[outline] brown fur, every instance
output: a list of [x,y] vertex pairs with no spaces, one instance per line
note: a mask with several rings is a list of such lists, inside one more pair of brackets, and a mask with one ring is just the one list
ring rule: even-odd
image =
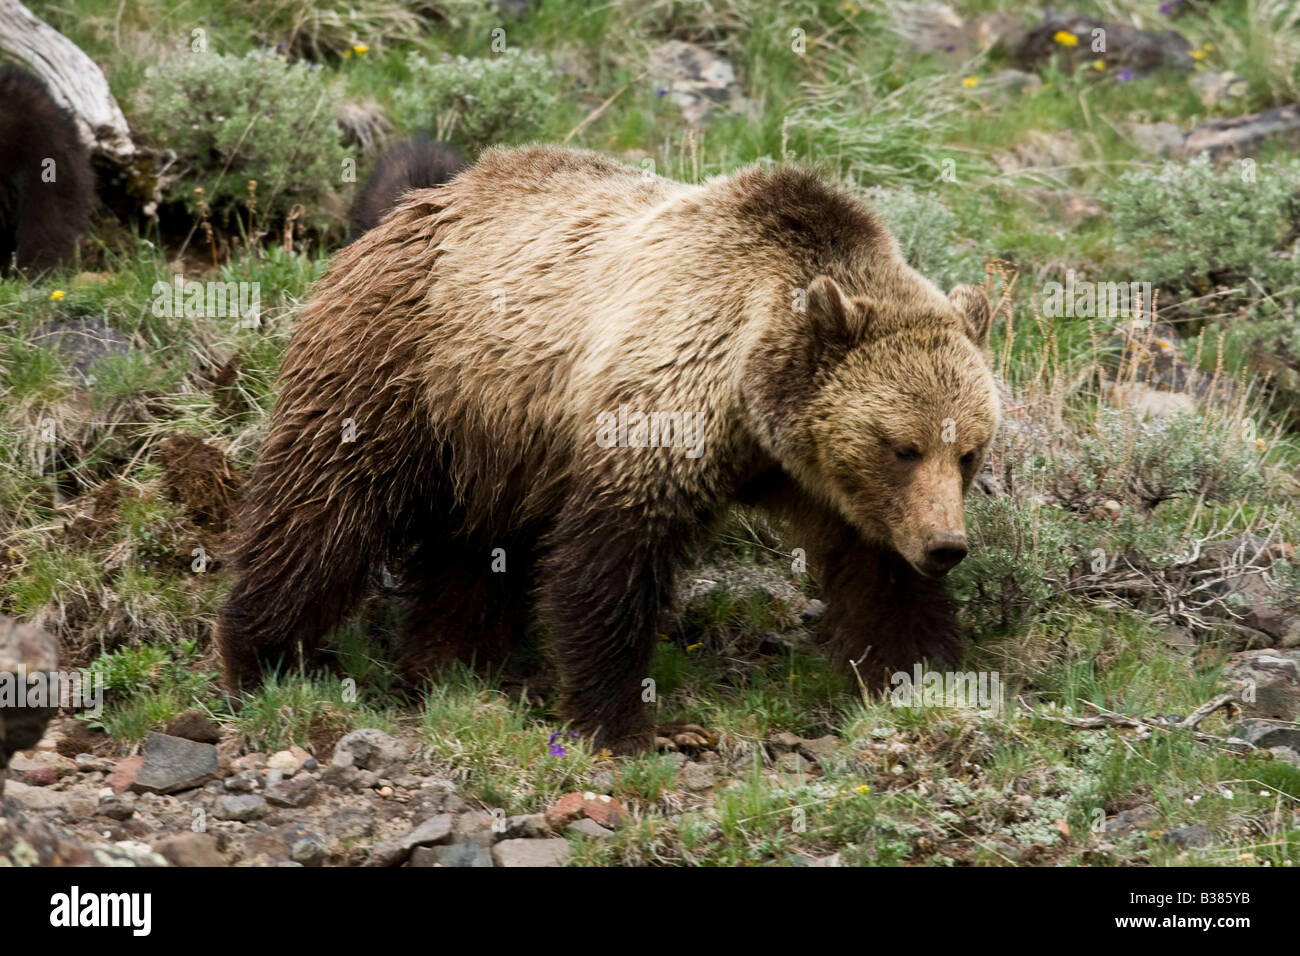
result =
[[[858,657],[871,644],[867,673],[957,654],[957,629],[937,578],[964,545],[961,500],[997,424],[997,397],[982,352],[989,306],[980,291],[962,287],[949,300],[903,262],[892,236],[855,200],[807,170],[753,168],[699,187],[673,183],[586,152],[536,147],[487,150],[476,166],[443,188],[410,193],[382,224],[339,253],[304,310],[282,366],[283,390],[246,501],[236,583],[219,616],[219,635],[230,687],[253,681],[267,664],[313,653],[323,635],[355,601],[374,562],[389,561],[413,588],[408,659],[423,666],[475,649],[500,655],[519,636],[534,594],[553,626],[568,712],[579,729],[620,750],[645,746],[651,730],[640,701],[661,611],[692,545],[736,499],[768,504],[792,520],[792,543],[820,563],[837,657]],[[690,459],[681,448],[599,447],[596,416],[623,403],[640,410],[701,412],[702,455]],[[490,570],[493,548],[505,549],[506,572]],[[355,422],[356,441],[342,442],[345,418]]]
[[[14,264],[24,272],[41,272],[73,259],[95,201],[94,177],[87,148],[79,139],[74,118],[55,102],[38,78],[14,67],[0,66],[0,275]],[[53,162],[54,182],[42,178],[49,160]]]

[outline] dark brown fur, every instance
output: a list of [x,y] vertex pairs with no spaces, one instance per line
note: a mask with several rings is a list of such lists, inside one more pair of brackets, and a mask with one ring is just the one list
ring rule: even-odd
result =
[[[551,622],[562,675],[565,711],[579,729],[617,750],[646,746],[651,729],[640,699],[664,609],[691,549],[735,500],[765,504],[791,520],[791,547],[805,547],[822,574],[835,657],[858,660],[867,680],[879,687],[884,669],[957,656],[957,624],[938,578],[947,567],[934,542],[965,544],[961,502],[997,421],[996,393],[981,350],[987,330],[987,302],[978,290],[959,288],[948,298],[905,265],[891,236],[855,201],[811,172],[752,169],[698,188],[669,182],[589,153],[540,147],[490,151],[446,187],[409,193],[383,223],[340,252],[303,311],[282,366],[283,389],[244,506],[232,589],[217,624],[228,686],[248,685],[275,662],[310,661],[326,632],[356,603],[368,574],[381,562],[401,575],[411,602],[403,655],[415,673],[457,657],[499,660],[517,642],[535,606]],[[645,410],[699,410],[704,438],[697,459],[677,448],[607,447],[595,442],[595,416],[624,402]],[[505,571],[492,569],[494,548],[505,553]],[[806,291],[807,309],[792,308],[792,295]]]
[[[88,151],[79,139],[74,118],[54,101],[43,84],[31,74],[10,66],[0,66],[0,275],[14,264],[24,272],[41,272],[72,260],[95,201],[94,180]],[[52,168],[54,181],[48,183],[42,173]]]
[[394,144],[382,153],[350,209],[351,239],[375,227],[405,193],[413,189],[430,188],[443,185],[468,166],[464,155],[452,145],[420,137]]

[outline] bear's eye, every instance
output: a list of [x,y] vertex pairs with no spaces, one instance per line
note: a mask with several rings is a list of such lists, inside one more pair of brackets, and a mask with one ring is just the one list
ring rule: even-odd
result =
[[921,451],[914,446],[895,446],[893,450],[895,455],[898,460],[906,462],[912,462],[919,461],[922,457]]

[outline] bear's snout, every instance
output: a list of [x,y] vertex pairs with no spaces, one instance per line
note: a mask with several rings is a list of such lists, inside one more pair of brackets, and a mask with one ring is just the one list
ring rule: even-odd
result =
[[931,574],[937,576],[945,574],[963,560],[968,552],[967,540],[964,534],[943,533],[935,535],[927,541],[925,552],[926,570]]

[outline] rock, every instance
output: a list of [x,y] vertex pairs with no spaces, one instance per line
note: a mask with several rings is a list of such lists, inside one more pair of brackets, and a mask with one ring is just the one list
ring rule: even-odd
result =
[[149,733],[144,744],[144,762],[130,787],[137,792],[170,793],[198,787],[216,774],[219,768],[217,748],[209,743],[202,743],[158,733]]
[[1181,154],[1185,137],[1184,133],[1177,125],[1167,122],[1145,123],[1131,122],[1119,125],[1119,131],[1128,138],[1139,151],[1149,156],[1166,157]]
[[0,707],[0,797],[5,793],[5,770],[13,753],[35,747],[41,740],[47,724],[57,711],[57,700],[54,707],[30,706],[24,681],[39,673],[56,675],[58,667],[58,645],[56,639],[45,630],[18,622],[0,614],[0,687],[7,689],[3,697],[13,705]]
[[32,751],[25,753],[16,753],[10,758],[9,767],[10,773],[23,774],[46,772],[52,777],[51,783],[66,775],[79,772],[76,762],[55,752]]
[[371,811],[359,808],[345,807],[329,815],[322,824],[325,830],[341,841],[359,840],[374,835],[376,828],[375,816]]
[[1181,155],[1188,157],[1207,152],[1216,158],[1252,155],[1261,140],[1282,137],[1282,142],[1293,145],[1300,141],[1300,105],[1293,104],[1274,108],[1262,112],[1227,118],[1211,120],[1190,131],[1185,138]]
[[777,760],[778,769],[786,773],[797,773],[806,774],[814,769],[813,764],[798,752],[784,753]]
[[200,710],[190,709],[172,719],[166,726],[164,731],[167,735],[201,743],[216,744],[221,740],[221,727]]
[[132,351],[130,339],[109,326],[105,317],[63,319],[42,323],[33,333],[32,342],[43,347],[54,347],[69,370],[87,384],[91,382],[90,367],[99,359],[112,355],[126,355]]
[[78,772],[89,773],[99,772],[109,774],[113,771],[116,765],[112,760],[92,754],[83,753],[76,756],[75,763]]
[[153,846],[154,850],[173,865],[183,867],[223,867],[229,865],[220,852],[215,837],[208,833],[188,832],[165,838]]
[[715,771],[713,767],[700,763],[685,763],[679,773],[679,783],[685,789],[694,792],[702,792],[711,789],[715,782]]
[[[1138,74],[1145,74],[1163,68],[1191,71],[1194,63],[1191,44],[1175,30],[1147,31],[1124,23],[1103,21],[1080,15],[1047,13],[1043,23],[1027,32],[1010,51],[1011,63],[1022,68],[1035,70],[1057,58],[1066,72],[1072,72],[1079,67],[1101,59],[1107,66],[1102,75],[1112,75],[1122,69]],[[1104,49],[1093,49],[1096,39],[1104,41]],[[1069,36],[1065,43],[1059,42],[1063,35]]]
[[132,793],[115,793],[110,788],[106,788],[107,792],[100,795],[98,811],[101,816],[120,821],[124,821],[134,816],[136,801],[136,795]]
[[902,39],[919,55],[932,54],[952,54],[965,57],[974,51],[961,17],[949,6],[939,0],[919,0],[919,2],[904,2],[893,5],[890,9],[892,17],[891,30]]
[[107,779],[107,784],[117,793],[125,792],[131,788],[145,760],[144,755],[136,755],[119,761]]
[[506,822],[506,828],[502,838],[540,838],[553,836],[553,832],[548,825],[544,814],[529,814],[509,817]]
[[584,818],[570,824],[564,831],[568,834],[577,834],[598,839],[603,839],[613,836],[613,831],[596,823],[592,820]]
[[1181,849],[1196,848],[1203,848],[1209,846],[1215,842],[1215,834],[1211,828],[1203,824],[1195,824],[1165,833],[1162,838],[1164,842]]
[[560,838],[548,839],[508,839],[494,845],[491,854],[496,865],[502,867],[545,867],[562,866],[569,859],[570,849],[567,840]]
[[38,813],[55,810],[70,821],[80,821],[94,817],[98,810],[98,799],[94,794],[79,790],[56,790],[49,787],[35,787],[26,785],[18,781],[9,781],[4,795],[16,808]]
[[801,738],[791,733],[781,731],[770,736],[768,740],[769,747],[774,755],[778,755],[796,751],[802,742]]
[[68,834],[46,821],[28,816],[0,802],[0,866],[166,866],[168,861],[152,851],[135,845],[111,846],[83,841]]
[[363,866],[369,867],[396,866],[406,861],[416,846],[428,846],[449,842],[453,833],[455,821],[452,814],[440,814],[425,821],[418,826],[404,834],[384,841],[373,848]]
[[275,806],[298,809],[308,805],[315,799],[317,787],[316,783],[310,776],[298,776],[269,787],[265,791],[265,797],[268,802]]
[[653,49],[650,54],[649,73],[661,96],[666,96],[679,107],[688,124],[698,127],[704,124],[718,106],[742,113],[747,106],[743,91],[736,78],[734,67],[727,59],[700,46],[678,40],[670,40]]
[[235,794],[221,796],[214,802],[213,815],[216,819],[239,822],[248,822],[265,816],[269,809],[266,801],[262,796],[254,794]]
[[1253,718],[1239,722],[1231,731],[1231,737],[1242,739],[1256,747],[1264,749],[1272,749],[1276,747],[1286,747],[1300,753],[1300,727],[1263,719]]
[[840,739],[833,735],[826,735],[819,738],[801,740],[798,749],[803,756],[819,765],[824,761],[834,757],[839,751],[841,744]]
[[369,771],[376,774],[404,769],[404,763],[407,758],[407,748],[403,743],[376,728],[363,728],[349,733],[339,740],[334,750],[331,765],[335,767],[354,767],[361,771]]
[[584,817],[590,819],[603,826],[615,829],[625,821],[626,814],[620,802],[607,795],[597,794],[591,791],[579,792],[575,791],[565,795],[544,813],[547,823],[555,832],[562,832],[568,824]]
[[290,847],[290,859],[305,866],[319,866],[330,856],[326,837],[316,831],[299,824],[292,824],[283,831],[286,844]]
[[493,862],[490,847],[485,845],[454,843],[449,845],[428,847],[416,847],[412,852],[409,863],[409,867],[493,867]]
[[1245,651],[1232,655],[1222,673],[1242,699],[1242,716],[1261,718],[1290,723],[1300,722],[1300,650],[1267,648]]

